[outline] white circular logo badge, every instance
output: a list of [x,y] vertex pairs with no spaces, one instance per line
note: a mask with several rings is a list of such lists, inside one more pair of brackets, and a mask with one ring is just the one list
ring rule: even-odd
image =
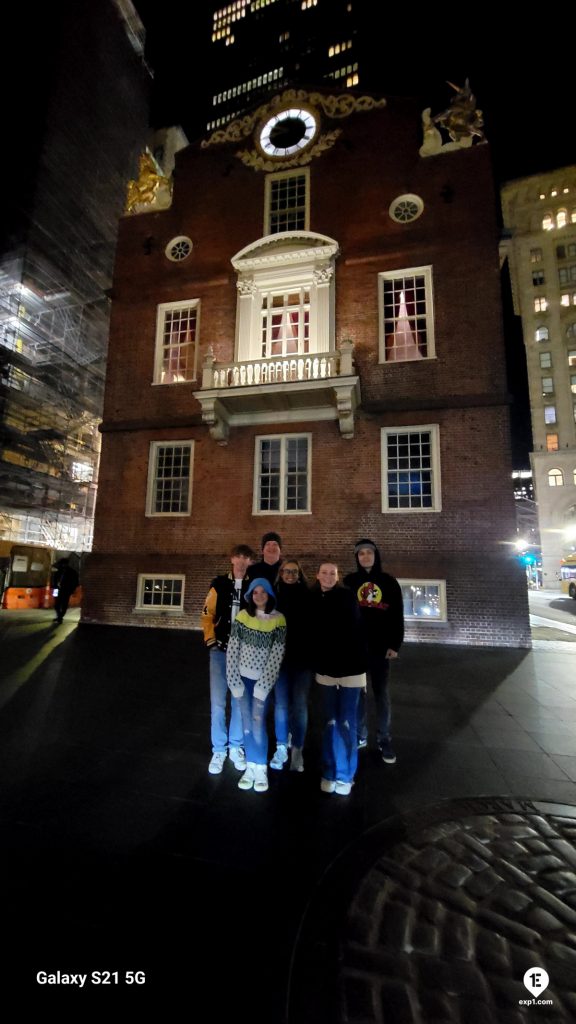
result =
[[534,967],[527,970],[523,978],[523,982],[526,988],[535,996],[542,994],[549,985],[549,975],[542,967]]

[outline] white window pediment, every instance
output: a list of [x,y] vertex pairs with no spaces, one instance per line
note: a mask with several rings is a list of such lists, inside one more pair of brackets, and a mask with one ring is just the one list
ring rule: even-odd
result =
[[313,232],[295,231],[265,236],[247,246],[233,257],[231,262],[238,274],[238,298],[236,348],[236,359],[240,361],[273,357],[286,351],[308,354],[335,350],[334,329],[334,262],[340,248],[334,239]]
[[230,262],[239,273],[261,269],[279,264],[317,263],[334,258],[338,253],[340,245],[333,239],[315,232],[291,231],[265,236],[251,243],[235,255]]

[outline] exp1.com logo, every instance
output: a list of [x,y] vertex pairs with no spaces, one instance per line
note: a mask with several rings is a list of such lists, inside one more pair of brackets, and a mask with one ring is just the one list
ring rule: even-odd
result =
[[549,977],[547,973],[543,968],[537,967],[532,967],[524,973],[523,982],[528,991],[533,994],[533,998],[529,999],[519,1000],[519,1005],[527,1006],[542,1005],[553,1005],[553,999],[541,999],[536,997],[541,995],[545,991],[549,984]]

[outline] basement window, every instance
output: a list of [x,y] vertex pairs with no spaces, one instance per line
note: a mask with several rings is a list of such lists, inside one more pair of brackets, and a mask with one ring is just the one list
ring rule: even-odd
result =
[[444,580],[413,580],[399,579],[402,592],[405,620],[419,621],[442,622],[447,621],[446,604],[446,584]]
[[136,610],[153,612],[158,611],[168,611],[173,614],[177,614],[183,611],[185,575],[151,575],[139,574],[138,578]]

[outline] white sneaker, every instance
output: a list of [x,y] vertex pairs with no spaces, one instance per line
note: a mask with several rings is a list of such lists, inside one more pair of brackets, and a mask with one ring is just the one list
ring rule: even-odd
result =
[[345,782],[338,779],[335,784],[335,792],[340,795],[349,795],[352,789],[353,783],[351,782]]
[[247,766],[244,748],[238,747],[230,747],[229,752],[229,756],[235,768],[240,771],[245,771]]
[[224,763],[226,759],[226,752],[217,751],[213,754],[209,764],[208,770],[210,774],[220,774],[223,769]]
[[302,748],[292,747],[291,750],[291,756],[290,771],[303,772],[304,770],[304,764],[303,757]]
[[322,777],[320,785],[321,791],[327,793],[334,793],[336,789],[336,784],[335,780],[329,780]]
[[245,770],[238,783],[238,788],[244,790],[248,790],[252,789],[254,783],[256,766],[253,762],[248,762]]
[[281,770],[288,759],[288,750],[286,744],[278,744],[275,752],[270,762],[270,767],[277,770]]
[[254,767],[254,790],[257,792],[264,792],[268,790],[267,765],[256,764]]

